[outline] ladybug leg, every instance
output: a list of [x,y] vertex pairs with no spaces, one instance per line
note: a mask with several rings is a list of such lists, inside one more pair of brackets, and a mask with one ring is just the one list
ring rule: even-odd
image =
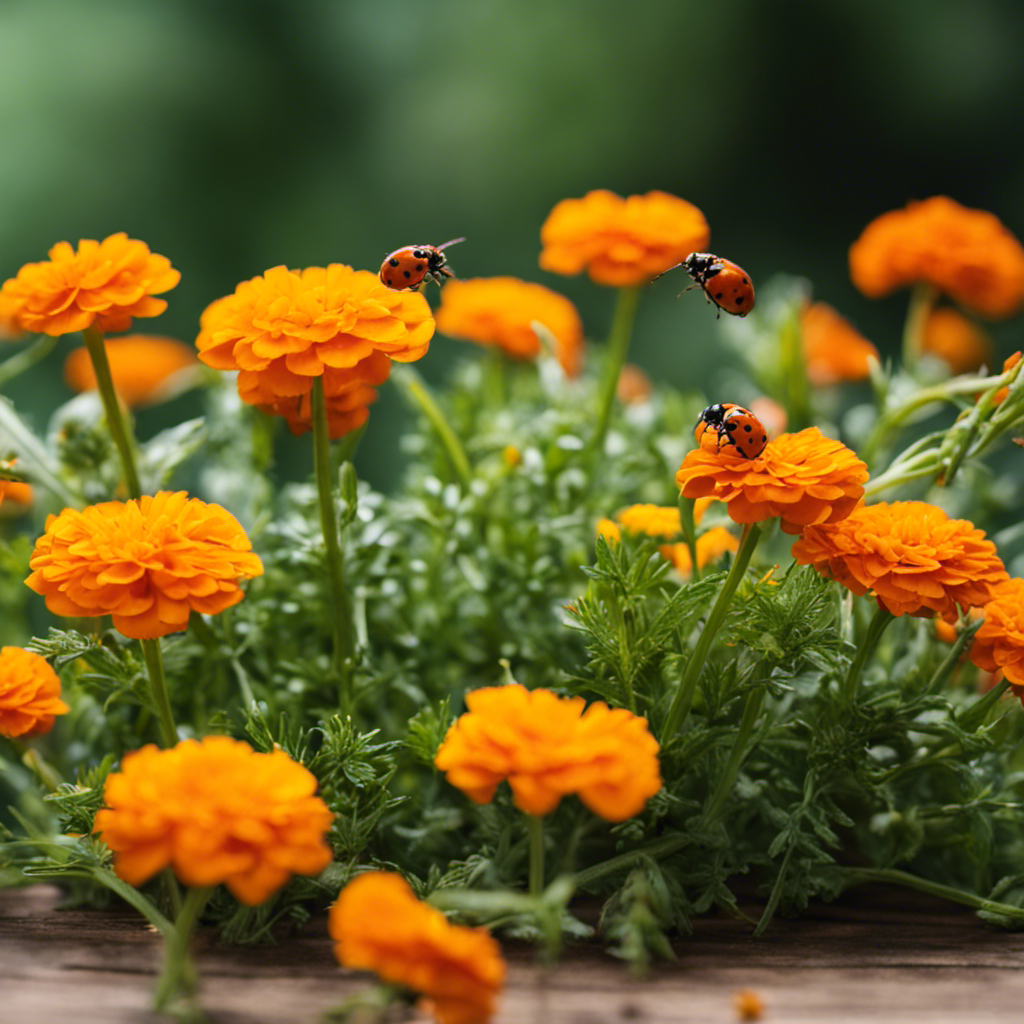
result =
[[681,297],[685,293],[698,287],[698,284],[694,283],[685,288],[679,293],[677,294],[677,298]]

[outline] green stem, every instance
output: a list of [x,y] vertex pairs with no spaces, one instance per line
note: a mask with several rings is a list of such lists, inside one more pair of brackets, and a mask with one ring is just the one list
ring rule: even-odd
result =
[[895,617],[887,610],[879,606],[869,624],[865,636],[860,645],[853,660],[840,690],[840,697],[843,704],[848,705],[852,703],[855,697],[864,666],[877,644],[884,630]]
[[924,329],[933,307],[938,297],[938,292],[932,285],[922,282],[914,286],[909,302],[902,340],[903,362],[905,367],[912,370],[923,351],[923,343]]
[[663,744],[677,733],[689,712],[698,680],[715,637],[723,624],[733,597],[744,575],[761,534],[759,523],[746,524],[730,571],[709,614],[704,627],[686,667],[684,674],[668,712],[662,738]]
[[636,287],[619,288],[607,347],[605,368],[600,390],[600,402],[596,429],[589,446],[592,451],[602,451],[615,400],[618,381],[623,366],[627,360],[632,332],[640,296],[640,289]]
[[159,638],[140,640],[149,676],[151,696],[158,716],[162,742],[165,748],[174,747],[179,740],[170,703]]
[[49,793],[55,793],[63,781],[53,767],[32,747],[28,747],[22,750],[22,761],[37,777]]
[[95,327],[89,327],[82,332],[92,363],[109,430],[120,457],[126,485],[130,498],[140,498],[142,492],[134,457],[133,442],[123,416],[120,403],[114,388],[102,331]]
[[0,364],[0,388],[4,387],[8,382],[27,370],[36,363],[46,358],[56,345],[59,337],[43,335],[37,338],[33,343]]
[[664,837],[630,851],[611,858],[576,873],[575,880],[577,888],[589,885],[608,875],[630,868],[639,860],[647,858],[656,860],[674,853],[695,841],[695,837],[690,834],[677,834],[672,836]]
[[983,725],[992,709],[1010,686],[1009,680],[1004,677],[994,686],[961,714],[958,723],[965,732],[974,732]]
[[709,804],[705,817],[706,822],[710,824],[716,821],[720,812],[732,790],[743,761],[748,752],[748,744],[760,714],[765,694],[765,687],[759,685],[749,693],[733,746],[714,794]]
[[785,389],[789,431],[796,432],[810,425],[812,420],[810,397],[810,387],[806,368],[801,321],[801,301],[793,304],[788,315],[781,325],[779,336],[782,365],[785,369]]
[[539,897],[543,892],[544,888],[545,856],[543,826],[543,820],[540,816],[532,815],[527,815],[527,819],[529,835],[529,892],[531,897]]
[[391,379],[398,383],[431,423],[445,447],[450,460],[465,490],[470,488],[473,476],[471,465],[461,443],[423,379],[411,366],[403,366],[393,371]]
[[86,875],[113,892],[135,909],[167,939],[173,934],[173,925],[143,893],[122,880],[109,867],[92,866]]
[[335,461],[340,466],[347,462],[353,462],[360,443],[366,431],[368,423],[364,424],[340,438],[336,444]]
[[768,902],[754,931],[753,936],[758,937],[764,933],[771,921],[782,895],[791,857],[796,847],[792,842],[788,848],[780,868],[779,873],[773,886]]
[[332,600],[330,608],[333,640],[333,664],[340,677],[339,699],[343,716],[349,714],[352,707],[352,674],[354,650],[351,603],[345,581],[333,488],[330,454],[329,426],[321,377],[315,377],[312,390],[312,418],[314,449],[314,469],[317,487],[321,527],[325,545],[327,566]]
[[158,1010],[164,1010],[173,1000],[182,999],[191,1000],[197,988],[198,976],[195,966],[188,954],[189,941],[201,914],[214,891],[214,887],[190,889],[174,925],[173,931],[167,940],[163,971],[156,990],[155,1005]]
[[682,532],[691,558],[691,582],[697,582],[700,578],[700,571],[697,554],[697,548],[696,527],[694,515],[694,500],[685,497],[681,494],[679,500],[679,507]]
[[969,643],[973,640],[974,635],[981,626],[981,620],[964,624],[946,656],[936,670],[926,688],[925,692],[935,696],[941,692]]

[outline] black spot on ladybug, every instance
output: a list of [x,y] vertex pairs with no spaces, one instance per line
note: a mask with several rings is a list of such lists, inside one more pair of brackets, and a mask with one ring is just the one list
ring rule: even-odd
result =
[[745,301],[745,297],[744,296],[740,296],[735,299],[735,301],[737,305],[741,305]]
[[727,422],[725,425],[726,430],[730,431],[734,431],[738,425],[734,422]]
[[744,426],[744,430],[748,433],[752,431],[752,426],[748,424]]
[[417,249],[413,251],[413,256],[418,259],[422,259],[425,258],[426,254],[423,250]]
[[416,271],[421,271],[425,268],[423,263],[419,263],[415,266]]
[[714,295],[716,299],[720,299],[723,298],[723,292],[718,292]]
[[412,276],[410,271],[407,270],[403,272],[405,278],[411,278],[411,275]]
[[762,434],[761,442],[767,442],[767,436],[766,434]]
[[400,261],[394,257],[389,260],[389,264],[394,267],[399,266]]
[[742,278],[742,282],[744,285],[749,284],[749,279],[745,276],[743,277]]

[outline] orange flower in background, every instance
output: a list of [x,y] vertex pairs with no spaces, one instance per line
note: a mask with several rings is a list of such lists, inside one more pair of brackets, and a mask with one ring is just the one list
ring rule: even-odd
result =
[[[183,370],[197,365],[197,359],[192,348],[167,336],[129,335],[104,340],[114,388],[127,405],[133,407],[160,401],[175,394],[169,380]],[[64,364],[64,379],[69,388],[78,393],[97,388],[94,369],[87,348],[81,347],[69,353]]]
[[879,360],[879,354],[874,345],[862,336],[829,304],[818,302],[806,307],[801,314],[801,327],[808,378],[814,386],[825,386],[844,381],[855,381],[865,379],[870,375],[870,359]]
[[1002,671],[1016,695],[1024,701],[1024,579],[1010,578],[993,588],[990,598],[983,608],[984,622],[975,635],[969,656],[975,665],[987,672]]
[[452,337],[470,341],[485,346],[496,346],[515,359],[534,359],[540,354],[541,344],[531,325],[534,321],[542,323],[554,336],[557,346],[554,354],[568,377],[577,377],[582,367],[583,339],[582,322],[573,304],[567,299],[542,285],[526,282],[514,277],[496,277],[450,281],[441,291],[441,304],[435,314],[438,331]]
[[498,943],[483,929],[450,925],[441,912],[417,899],[404,879],[397,874],[375,871],[359,875],[343,889],[329,913],[329,930],[339,962],[347,968],[373,970],[385,981],[422,993],[440,1024],[486,1024],[494,1013],[496,998],[504,983],[506,968]]
[[963,207],[948,197],[940,196],[909,204],[905,209],[887,212],[870,223],[849,251],[852,282],[869,298],[878,298],[917,282],[928,283],[973,311],[992,319],[1006,318],[1017,312],[1024,301],[1024,249],[1013,235],[992,213]]
[[56,336],[78,331],[94,326],[102,330],[118,331],[129,330],[133,317],[150,317],[158,315],[166,309],[167,301],[152,297],[176,287],[181,277],[166,257],[152,253],[145,243],[129,238],[122,231],[101,241],[81,239],[77,251],[67,242],[60,242],[50,249],[48,261],[27,264],[0,288],[0,316],[13,320],[25,331]]
[[621,539],[621,527],[614,521],[607,518],[602,518],[598,521],[597,528],[597,535],[603,537],[609,544],[619,543]]
[[791,551],[798,564],[811,564],[822,575],[836,580],[857,595],[872,594],[880,606],[894,615],[930,616],[936,613],[951,622],[959,611],[989,602],[995,586],[1008,576],[992,542],[968,521],[951,519],[941,508],[919,500],[861,506],[839,523],[807,527]]
[[[1003,364],[1002,371],[1004,373],[1014,368],[1021,361],[1022,355],[1021,351],[1017,351],[1006,358]],[[994,397],[994,401],[996,405],[1001,404],[1008,397],[1009,391],[1009,387],[1005,387],[997,391]]]
[[631,405],[640,404],[649,400],[653,391],[653,384],[645,372],[633,364],[627,363],[621,369],[617,383],[616,394],[618,400],[624,404]]
[[216,369],[239,371],[238,388],[242,400],[257,405],[310,392],[314,378],[336,369],[372,384],[380,359],[385,356],[401,362],[413,361],[425,355],[435,328],[430,306],[419,292],[392,290],[381,283],[376,274],[333,263],[326,268],[314,267],[295,272],[281,265],[238,285],[234,293],[210,304],[201,316],[201,330],[196,342],[201,361]]
[[129,884],[138,886],[169,865],[184,884],[198,888],[224,883],[238,900],[248,905],[263,903],[295,874],[312,875],[324,870],[333,856],[324,839],[334,816],[316,793],[317,779],[281,750],[258,754],[247,743],[224,736],[209,736],[199,741],[190,738],[165,751],[151,744],[124,757],[120,771],[107,776],[104,793],[105,808],[96,813],[94,830],[115,855],[114,871]]
[[731,453],[727,447],[716,453],[698,447],[687,454],[676,476],[676,482],[684,496],[692,498],[712,497],[726,502],[729,515],[736,523],[746,524],[780,516],[782,529],[789,533],[798,533],[807,525],[837,522],[850,514],[863,495],[863,484],[868,478],[867,465],[842,443],[826,437],[815,426],[793,434],[784,434],[767,444],[762,454],[752,460]]
[[773,438],[784,432],[787,426],[788,416],[786,409],[778,402],[766,396],[761,396],[750,402],[749,409],[761,422],[766,429],[769,438]]
[[78,510],[69,508],[47,520],[45,534],[38,539],[29,563],[33,571],[25,583],[44,597],[51,613],[66,616],[113,616],[113,625],[127,637],[151,638],[186,629],[191,611],[213,615],[239,602],[244,597],[238,581],[263,574],[262,565],[237,519],[221,506],[188,497],[185,492],[162,492],[126,502],[110,501]]
[[542,251],[539,262],[542,269],[572,277],[586,270],[595,283],[617,287],[628,287],[649,283],[654,277],[681,262],[689,253],[706,248],[710,238],[709,229],[701,211],[686,201],[660,191],[623,198],[607,190],[593,190],[582,198],[561,200],[551,211],[541,229]]
[[921,351],[943,360],[954,375],[975,371],[984,365],[991,366],[994,358],[994,348],[991,338],[975,324],[951,307],[941,307],[931,311],[925,323],[921,336]]
[[71,709],[60,699],[61,687],[59,678],[45,659],[34,653],[18,647],[6,646],[0,649],[0,736],[11,738],[45,734],[52,729],[56,715],[63,714]]
[[[679,508],[675,506],[658,506],[651,504],[638,504],[625,508],[616,514],[616,521],[628,532],[636,534],[642,533],[652,537],[674,538],[681,532],[681,520]],[[695,522],[697,519],[697,513],[695,508]],[[701,510],[702,515],[706,505]]]
[[641,812],[647,800],[661,789],[657,742],[649,732],[646,720],[623,709],[613,709],[598,701],[585,710],[582,697],[561,698],[545,688],[529,691],[518,684],[472,690],[465,698],[469,710],[452,724],[435,758],[435,765],[446,774],[447,780],[477,803],[490,802],[500,781],[509,780],[516,806],[530,815],[544,815],[554,810],[563,796],[575,793],[590,810],[609,821],[622,821]]
[[[699,570],[716,561],[729,552],[736,552],[740,541],[725,527],[713,527],[696,538],[696,551]],[[692,560],[688,546],[683,542],[677,542],[673,544],[661,546],[659,550],[663,557],[670,561],[681,575],[688,576],[692,573]]]
[[0,479],[0,505],[3,505],[6,498],[7,504],[4,515],[10,511],[16,514],[26,511],[33,501],[33,490],[30,484],[20,481]]

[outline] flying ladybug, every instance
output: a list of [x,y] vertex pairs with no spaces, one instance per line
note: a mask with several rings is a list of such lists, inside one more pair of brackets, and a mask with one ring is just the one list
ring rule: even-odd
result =
[[694,282],[686,291],[699,286],[704,292],[707,300],[718,307],[717,319],[721,310],[740,317],[746,316],[754,306],[755,300],[754,287],[748,274],[734,262],[710,253],[692,252],[681,262],[663,273],[683,266]]
[[412,245],[403,247],[389,254],[385,259],[379,271],[379,277],[383,284],[392,289],[417,291],[421,283],[427,278],[440,286],[446,278],[455,277],[448,265],[443,250],[452,245],[464,242],[466,238],[456,238],[439,246],[423,245]]

